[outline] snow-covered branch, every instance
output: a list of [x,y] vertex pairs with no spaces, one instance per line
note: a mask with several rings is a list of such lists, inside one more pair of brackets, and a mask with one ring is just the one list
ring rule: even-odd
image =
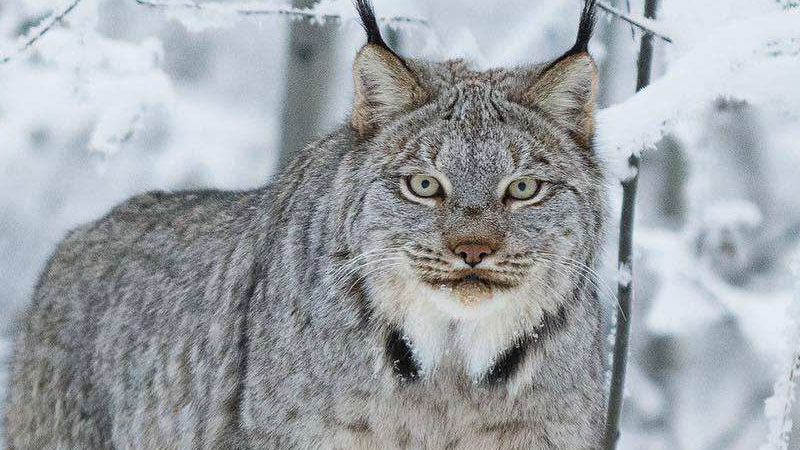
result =
[[721,96],[756,102],[768,101],[779,107],[783,105],[800,105],[800,92],[785,87],[796,85],[796,75],[800,70],[800,10],[788,10],[736,22],[712,33],[705,41],[671,63],[665,75],[623,103],[606,108],[598,113],[598,142],[600,150],[607,153],[607,157],[620,166],[618,176],[624,180],[633,175],[627,168],[628,158],[654,146],[671,128],[678,119],[697,112],[712,100]]
[[40,24],[32,28],[22,39],[22,43],[15,53],[4,56],[0,55],[0,64],[7,63],[18,55],[31,47],[55,26],[60,23],[63,19],[75,9],[82,0],[72,0],[61,8],[56,10],[48,16],[42,20]]
[[773,396],[766,401],[765,410],[770,430],[767,441],[759,450],[789,450],[792,426],[791,414],[793,405],[797,397],[796,379],[800,376],[800,253],[799,251],[792,271],[796,277],[795,294],[790,312],[792,319],[790,323],[791,328],[788,333],[789,343],[794,350],[791,354],[791,359],[787,361],[787,366],[784,371],[786,375],[775,383]]
[[[229,3],[211,2],[197,2],[190,0],[135,0],[137,4],[152,8],[177,9],[184,9],[208,12],[231,13],[244,16],[273,15],[278,15],[323,21],[339,21],[355,17],[353,12],[347,15],[341,13],[338,8],[331,8],[327,3],[322,3],[310,8],[296,8],[288,4],[283,5],[258,1]],[[407,23],[427,25],[426,19],[412,16],[391,16],[389,17],[379,17],[380,21],[390,24],[400,24]],[[348,2],[347,7],[352,11],[352,7]]]
[[635,17],[627,13],[620,10],[604,1],[597,1],[596,6],[605,12],[615,17],[628,23],[641,31],[641,32],[655,36],[667,42],[673,42],[671,37],[664,32],[658,30],[658,26],[656,21],[643,17]]
[[778,4],[780,4],[783,9],[787,9],[794,8],[800,6],[800,0],[776,0]]

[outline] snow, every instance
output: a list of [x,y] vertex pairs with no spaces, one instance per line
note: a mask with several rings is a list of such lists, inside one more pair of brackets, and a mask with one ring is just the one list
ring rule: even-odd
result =
[[740,223],[750,227],[759,227],[763,222],[764,218],[762,213],[758,207],[751,202],[738,199],[733,199],[722,203],[714,205],[705,211],[703,219],[706,225],[712,227],[719,227],[734,223]]
[[751,343],[770,360],[778,361],[792,350],[786,334],[790,324],[790,317],[787,313],[791,300],[791,291],[779,291],[771,293],[753,292],[727,284],[695,257],[691,241],[675,233],[661,230],[639,229],[638,234],[640,250],[645,254],[645,263],[649,269],[659,273],[661,283],[652,301],[653,305],[646,318],[647,328],[652,332],[664,335],[683,335],[710,327],[712,323],[722,320],[730,315],[734,316]]

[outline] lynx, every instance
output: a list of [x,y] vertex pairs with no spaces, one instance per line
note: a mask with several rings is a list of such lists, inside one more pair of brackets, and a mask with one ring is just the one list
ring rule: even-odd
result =
[[14,450],[294,450],[530,450],[597,450],[600,446],[604,421],[602,309],[590,276],[603,240],[606,195],[603,166],[593,147],[593,114],[597,83],[596,66],[587,48],[593,25],[593,1],[585,3],[575,46],[555,60],[522,68],[479,71],[461,59],[435,63],[398,56],[383,40],[369,0],[356,1],[368,39],[354,61],[355,101],[348,122],[306,148],[266,187],[246,192],[150,192],[128,200],[97,221],[70,232],[48,263],[22,320],[12,359],[10,389],[5,407],[7,446]]

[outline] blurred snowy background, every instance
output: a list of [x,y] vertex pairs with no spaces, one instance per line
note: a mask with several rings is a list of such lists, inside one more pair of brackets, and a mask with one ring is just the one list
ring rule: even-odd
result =
[[[623,167],[629,153],[643,151],[635,240],[636,265],[632,347],[620,448],[628,450],[739,450],[800,448],[800,408],[790,406],[800,333],[800,9],[795,0],[662,0],[657,22],[648,24],[674,42],[656,39],[653,86],[634,96],[640,32],[602,12],[592,49],[601,71],[598,145],[615,175],[613,205],[619,207],[618,179],[628,176]],[[195,3],[185,0],[85,0],[0,0],[0,332],[0,352],[5,359],[14,316],[26,304],[39,272],[56,242],[72,227],[95,218],[130,195],[147,190],[210,187],[246,190],[266,183],[285,158],[344,119],[352,98],[350,68],[353,56],[364,40],[348,0],[325,1],[315,6],[316,13],[340,15],[344,21],[296,20],[277,14],[238,15],[234,9],[278,10],[284,3]],[[527,64],[556,56],[571,46],[580,5],[578,0],[441,0],[375,1],[379,16],[424,18],[427,24],[392,22],[386,33],[402,54],[438,59],[467,57],[480,67]],[[616,283],[616,209],[612,216],[602,281],[613,288]],[[30,48],[20,50],[51,16],[72,7],[67,15]],[[607,1],[636,18],[642,16],[643,0]],[[793,442],[785,440],[792,415],[795,419]],[[296,7],[313,6],[311,0],[297,0]],[[610,313],[615,299],[605,295]]]

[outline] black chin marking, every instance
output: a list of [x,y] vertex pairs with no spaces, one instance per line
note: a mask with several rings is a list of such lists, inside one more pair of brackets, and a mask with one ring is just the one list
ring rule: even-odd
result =
[[524,362],[530,348],[540,346],[542,342],[550,336],[561,331],[566,326],[567,318],[566,308],[562,305],[555,315],[545,314],[542,320],[540,327],[536,330],[536,334],[527,334],[520,338],[515,345],[505,350],[486,374],[485,380],[490,385],[496,385],[507,381],[514,376]]
[[404,381],[416,381],[419,377],[419,367],[413,356],[411,349],[406,341],[398,330],[394,329],[388,334],[386,344],[387,356],[394,372]]
[[522,338],[513,346],[503,352],[494,365],[490,369],[486,375],[486,382],[491,385],[495,385],[506,381],[512,377],[518,370],[524,360],[530,345],[537,340],[526,335]]

